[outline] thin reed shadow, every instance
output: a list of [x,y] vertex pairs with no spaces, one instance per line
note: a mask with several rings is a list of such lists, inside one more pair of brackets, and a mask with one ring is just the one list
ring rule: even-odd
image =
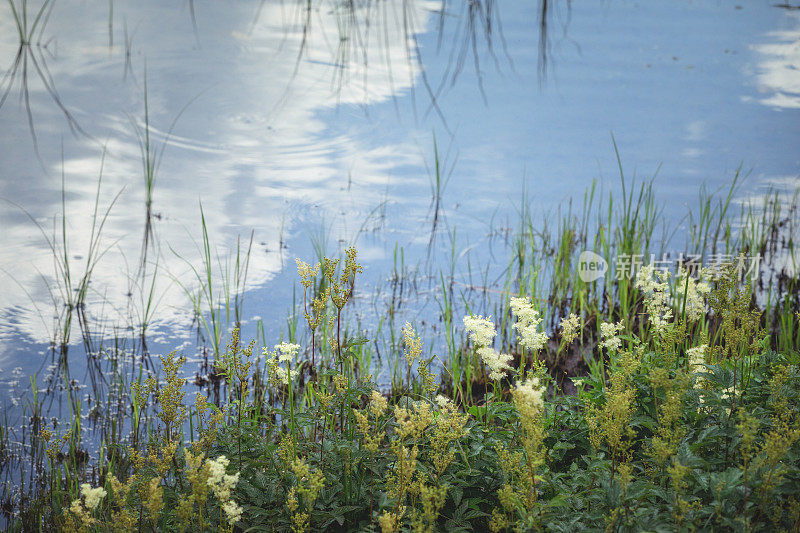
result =
[[0,108],[1,110],[16,84],[19,89],[20,99],[24,102],[29,129],[37,159],[43,165],[40,153],[30,95],[29,80],[31,69],[35,72],[53,101],[63,114],[73,135],[82,135],[90,139],[94,138],[85,131],[64,104],[56,88],[54,80],[47,66],[47,59],[49,40],[42,44],[42,35],[52,12],[55,0],[45,0],[30,23],[28,17],[27,0],[21,0],[21,5],[17,6],[13,0],[8,0],[19,35],[19,46],[11,66],[0,81]]
[[[395,85],[399,77],[393,65],[390,52],[396,29],[403,38],[413,113],[417,121],[416,75],[428,100],[423,115],[436,114],[448,133],[452,134],[439,103],[446,90],[456,84],[467,65],[471,63],[483,102],[489,103],[484,83],[483,58],[486,54],[497,71],[502,73],[504,62],[512,72],[516,71],[504,36],[500,13],[500,3],[496,0],[442,0],[438,9],[436,54],[447,51],[447,64],[438,81],[431,80],[425,67],[419,36],[424,29],[416,16],[415,3],[411,0],[403,0],[398,4],[368,0],[364,2],[347,1],[334,3],[323,0],[296,0],[292,12],[284,23],[285,32],[281,47],[288,40],[290,28],[299,28],[300,40],[292,72],[284,92],[275,105],[275,109],[285,104],[294,81],[308,52],[309,43],[314,32],[320,32],[331,53],[332,74],[331,85],[337,96],[352,81],[350,65],[359,64],[364,67],[362,81],[366,94],[368,84],[370,49],[377,48],[385,60],[384,69],[398,115]],[[550,62],[549,24],[557,11],[552,0],[540,0],[538,6],[539,55],[538,66],[540,84],[546,79]],[[320,12],[331,13],[336,16],[338,34],[331,38],[325,35],[323,24],[317,21]],[[250,34],[259,23],[264,5],[263,0],[257,5],[249,30]],[[567,16],[560,16],[565,37],[571,13],[571,0],[566,0]]]

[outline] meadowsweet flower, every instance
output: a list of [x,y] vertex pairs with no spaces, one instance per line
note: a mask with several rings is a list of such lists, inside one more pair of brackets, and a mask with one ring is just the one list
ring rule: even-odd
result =
[[305,289],[308,289],[312,284],[320,269],[320,264],[319,262],[313,267],[298,258],[295,259],[299,274],[301,278],[301,283]]
[[489,377],[493,380],[497,380],[501,379],[505,376],[505,372],[511,368],[509,364],[513,357],[509,354],[504,354],[499,352],[493,348],[485,346],[482,346],[477,349],[477,352],[490,371]]
[[237,485],[239,478],[239,473],[232,475],[226,474],[226,468],[230,462],[224,455],[214,460],[207,460],[209,467],[209,477],[207,483],[220,501],[225,501],[229,500],[231,491]]
[[225,513],[227,517],[228,522],[232,525],[240,521],[243,511],[242,507],[232,500],[230,500],[225,502],[222,506],[222,508]]
[[517,321],[513,327],[519,334],[519,341],[522,346],[535,352],[541,350],[545,345],[549,337],[546,333],[537,330],[542,320],[538,312],[527,298],[512,297],[510,303],[512,310],[517,317]]
[[285,385],[289,385],[289,383],[295,380],[298,376],[301,370],[297,367],[291,369],[287,369],[282,367],[276,367],[275,371],[277,376],[278,380]]
[[386,410],[388,404],[387,400],[379,391],[373,390],[371,394],[371,403],[370,408],[372,412],[375,417],[381,416]]
[[291,363],[299,352],[300,348],[300,345],[286,342],[283,342],[275,346],[275,351],[279,362],[284,362]]
[[71,501],[70,507],[70,511],[74,514],[79,516],[85,513],[84,509],[79,499],[78,499]]
[[562,318],[560,325],[562,330],[561,334],[563,342],[566,344],[570,344],[578,335],[580,331],[580,320],[578,316],[572,313],[567,317]]
[[444,410],[452,406],[452,400],[440,394],[436,396],[435,400],[440,409]]
[[207,460],[209,467],[209,477],[207,482],[209,486],[213,487],[221,483],[227,467],[230,462],[223,454],[215,460]]
[[687,349],[686,354],[687,352],[689,370],[693,372],[697,372],[702,370],[701,365],[705,364],[705,354],[708,348],[707,344],[701,345]]
[[404,336],[405,346],[405,357],[409,366],[412,366],[416,359],[420,358],[422,350],[422,341],[419,335],[417,335],[410,323],[406,322],[402,330]]
[[[264,348],[263,353],[265,357],[269,374],[271,380],[280,384],[289,385],[300,373],[300,368],[296,365],[292,369],[292,364],[299,352],[300,346],[297,344],[283,342],[274,346],[274,350],[271,352]],[[280,365],[285,362],[286,368]]]
[[610,323],[604,322],[600,324],[601,335],[602,339],[600,345],[612,351],[616,351],[620,349],[621,345],[621,339],[616,335],[623,330],[623,324],[621,320],[619,323]]
[[654,266],[651,264],[642,267],[637,273],[635,283],[635,287],[640,289],[645,295],[645,304],[651,325],[655,328],[657,332],[662,333],[666,328],[673,316],[673,312],[669,302],[670,294],[668,281],[670,274],[666,271],[660,271],[654,272]]
[[495,327],[490,317],[486,318],[479,315],[478,317],[466,316],[463,319],[464,326],[469,333],[469,337],[476,345],[483,346],[490,346],[493,342],[496,332]]
[[699,320],[705,313],[705,302],[706,297],[711,290],[709,284],[702,279],[708,276],[708,272],[705,269],[700,272],[701,279],[697,280],[690,276],[686,270],[680,270],[676,278],[676,292],[677,302],[682,306],[685,298],[685,305],[686,315],[690,320],[695,321]]
[[[525,381],[517,383],[513,393],[515,404],[523,415],[522,410],[530,410],[539,411],[544,407],[543,392],[538,377],[532,377]],[[519,407],[523,407],[521,411]]]
[[[735,402],[734,387],[732,386],[721,391],[721,399],[725,402],[730,403],[732,397]],[[726,414],[730,415],[730,406],[725,407]]]
[[86,508],[90,510],[96,509],[100,502],[108,493],[101,487],[92,488],[89,483],[83,483],[81,486],[81,493],[84,498]]
[[637,272],[634,285],[645,293],[649,293],[653,292],[659,288],[659,284],[654,279],[654,264],[649,264],[641,267]]
[[490,318],[465,316],[463,320],[465,327],[469,333],[470,339],[474,342],[477,347],[476,351],[484,363],[488,367],[490,374],[490,379],[494,380],[498,380],[505,376],[505,371],[511,368],[508,363],[513,359],[509,354],[502,354],[490,346],[496,334],[494,325]]

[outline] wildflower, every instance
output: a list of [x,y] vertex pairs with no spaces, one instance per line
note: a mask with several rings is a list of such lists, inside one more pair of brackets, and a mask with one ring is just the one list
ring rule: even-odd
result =
[[[722,401],[726,401],[732,403],[735,401],[734,386],[721,390],[721,395],[720,397]],[[726,414],[729,415],[731,410],[729,406],[725,408]]]
[[[676,282],[676,291],[677,301],[682,304],[685,300],[685,309],[686,315],[690,320],[695,321],[699,320],[705,313],[705,298],[710,293],[711,289],[707,281],[697,280],[688,275],[687,270],[679,270]],[[709,275],[705,268],[701,273],[701,279]]]
[[143,503],[145,508],[147,509],[151,519],[154,523],[157,522],[164,505],[163,498],[163,487],[160,485],[162,481],[160,477],[155,477],[150,480],[146,486],[146,491]]
[[212,487],[221,483],[227,466],[228,466],[230,461],[223,455],[214,460],[207,460],[209,467],[209,472],[208,485]]
[[79,499],[77,499],[72,501],[70,507],[70,511],[75,514],[78,515],[83,512],[83,507]]
[[687,352],[689,370],[693,372],[697,372],[701,370],[701,365],[705,364],[705,354],[708,348],[707,344],[701,345],[687,349],[686,354]]
[[578,316],[572,313],[567,317],[562,318],[560,325],[562,330],[562,339],[565,344],[570,344],[578,335],[580,331],[580,320]]
[[499,352],[493,348],[485,346],[477,348],[477,352],[490,371],[489,377],[493,380],[498,380],[504,377],[506,371],[511,368],[509,364],[513,357],[509,354],[504,354]]
[[502,354],[490,346],[496,333],[493,323],[490,318],[465,316],[463,320],[465,327],[469,332],[470,339],[477,345],[476,351],[484,363],[489,369],[491,380],[498,380],[504,377],[506,370],[510,369],[509,363],[513,358],[508,354]]
[[[264,355],[267,359],[267,363],[270,375],[270,378],[284,385],[289,385],[299,375],[300,371],[299,367],[292,368],[291,364],[299,353],[300,347],[298,344],[283,342],[274,346],[274,351],[269,352],[265,347],[263,351]],[[286,367],[281,366],[281,363],[286,363]]]
[[392,533],[398,530],[400,522],[405,511],[405,506],[401,506],[396,514],[385,509],[378,519],[378,520],[382,533]]
[[645,295],[645,306],[648,312],[650,322],[658,333],[662,333],[673,316],[672,308],[669,304],[669,285],[667,281],[669,277],[669,272],[665,271],[661,271],[655,272],[658,282],[654,277],[654,267],[652,264],[642,267],[637,273],[635,283],[635,287],[640,289]]
[[225,513],[227,517],[228,522],[232,525],[240,521],[243,511],[242,507],[232,500],[229,500],[222,505],[222,508]]
[[535,352],[543,348],[549,337],[545,332],[539,332],[538,328],[542,320],[538,311],[534,308],[529,300],[525,298],[512,297],[510,304],[514,313],[517,317],[517,321],[513,327],[520,334],[519,341],[522,346]]
[[377,391],[373,390],[371,394],[371,403],[370,408],[372,412],[375,417],[381,416],[385,411],[387,407],[388,403],[385,397]]
[[439,407],[439,408],[443,410],[452,406],[452,401],[448,398],[440,394],[436,396],[435,400]]
[[544,407],[543,396],[543,392],[540,386],[540,382],[538,377],[532,377],[523,382],[519,382],[516,386],[513,392],[515,405],[519,408],[523,406],[523,410],[530,410],[539,411]]
[[223,455],[214,460],[207,460],[209,475],[207,483],[211,488],[217,498],[223,502],[230,499],[231,491],[235,487],[239,480],[239,473],[232,475],[226,474],[226,468],[231,462]]
[[483,346],[487,346],[491,345],[496,334],[496,331],[493,323],[490,318],[485,318],[479,315],[478,317],[466,316],[463,319],[464,326],[469,332],[469,337],[476,345]]
[[295,259],[299,274],[301,278],[301,283],[305,289],[308,289],[312,284],[320,269],[320,264],[319,262],[313,267],[298,258]]
[[275,346],[275,351],[279,362],[284,362],[291,363],[299,352],[300,348],[300,345],[286,342],[283,342]]
[[650,293],[659,289],[659,284],[653,279],[654,269],[654,264],[650,264],[641,267],[636,274],[635,283],[635,287],[640,289],[645,293]]
[[421,356],[422,348],[422,342],[420,337],[416,333],[410,323],[406,322],[402,330],[405,342],[405,357],[409,366],[412,366],[415,360]]
[[289,385],[289,383],[295,380],[298,376],[300,372],[300,368],[290,368],[276,367],[276,374],[279,381],[285,385]]
[[89,483],[83,483],[81,486],[81,494],[83,495],[85,502],[86,509],[92,510],[96,509],[100,502],[108,493],[101,487],[92,488]]
[[621,345],[621,339],[616,335],[623,330],[623,324],[621,320],[619,323],[608,323],[604,322],[600,324],[601,336],[603,340],[601,341],[600,345],[611,351],[616,351],[620,349]]

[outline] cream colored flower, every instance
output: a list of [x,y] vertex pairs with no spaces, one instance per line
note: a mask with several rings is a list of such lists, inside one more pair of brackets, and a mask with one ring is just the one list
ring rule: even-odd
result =
[[101,487],[92,488],[89,483],[83,483],[81,486],[81,492],[84,498],[86,508],[90,510],[96,509],[100,502],[108,493]]
[[289,363],[293,361],[300,349],[300,345],[286,342],[283,342],[275,346],[275,350],[279,362],[285,362]]
[[490,379],[495,380],[502,379],[505,375],[506,371],[511,368],[509,364],[513,357],[509,354],[504,354],[499,352],[493,348],[485,346],[482,346],[477,349],[477,352],[486,366],[488,367]]
[[463,321],[465,328],[469,333],[469,337],[476,345],[483,346],[490,346],[493,342],[496,332],[494,325],[490,318],[485,318],[479,315],[478,317],[464,316]]
[[610,323],[604,322],[600,324],[601,335],[602,339],[600,345],[612,351],[618,351],[621,346],[621,339],[617,337],[617,334],[623,330],[623,324],[621,320],[619,323]]
[[517,384],[513,392],[515,402],[518,406],[523,405],[530,407],[537,411],[541,410],[544,406],[543,395],[543,391],[540,385],[539,379],[535,376]]
[[225,513],[227,517],[228,522],[232,525],[240,521],[243,511],[242,507],[232,500],[230,500],[225,502],[222,506],[222,508]]
[[705,363],[705,354],[708,348],[707,344],[701,345],[687,349],[688,364],[690,372],[698,372],[704,370],[700,367]]
[[513,327],[519,334],[519,341],[522,346],[535,352],[541,350],[545,345],[549,337],[545,332],[540,332],[539,329],[542,319],[538,312],[527,298],[512,297],[510,303],[512,310],[517,317],[517,321]]

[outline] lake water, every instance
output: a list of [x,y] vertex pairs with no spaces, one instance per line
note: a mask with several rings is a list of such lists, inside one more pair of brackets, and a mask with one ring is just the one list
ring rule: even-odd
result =
[[[175,347],[196,356],[199,344],[189,296],[201,286],[193,269],[203,270],[201,208],[211,247],[213,287],[221,287],[228,272],[229,294],[236,293],[232,252],[252,241],[242,313],[246,336],[254,336],[260,318],[268,344],[287,336],[286,317],[299,296],[294,259],[315,260],[315,247],[336,255],[346,243],[356,242],[366,276],[360,290],[364,320],[371,325],[383,310],[377,293],[403,254],[405,264],[432,275],[456,257],[460,270],[504,262],[488,248],[489,236],[513,225],[525,191],[533,211],[547,217],[596,180],[605,192],[620,187],[612,133],[628,175],[651,177],[667,218],[678,225],[704,182],[712,191],[729,183],[740,165],[749,174],[738,194],[756,195],[769,185],[797,189],[800,162],[800,10],[775,7],[771,1],[595,1],[591,2],[391,1],[346,3],[319,1],[307,12],[304,2],[121,1],[93,2],[58,0],[34,28],[30,45],[23,46],[10,5],[0,5],[0,242],[0,407],[12,414],[33,373],[46,380],[50,341],[65,340],[65,301],[73,300],[88,258],[96,258],[83,310],[95,336],[135,338],[144,320],[153,353]],[[72,364],[80,370],[85,349],[76,316],[69,334]],[[431,301],[423,305],[407,304],[409,320],[435,316],[438,309]],[[439,212],[431,206],[437,154],[443,183]],[[148,143],[153,165],[148,219],[145,161]],[[26,7],[29,29],[41,4],[32,0]],[[23,0],[11,0],[21,18]],[[72,285],[63,284],[67,263]],[[90,251],[92,233],[101,235]]]

